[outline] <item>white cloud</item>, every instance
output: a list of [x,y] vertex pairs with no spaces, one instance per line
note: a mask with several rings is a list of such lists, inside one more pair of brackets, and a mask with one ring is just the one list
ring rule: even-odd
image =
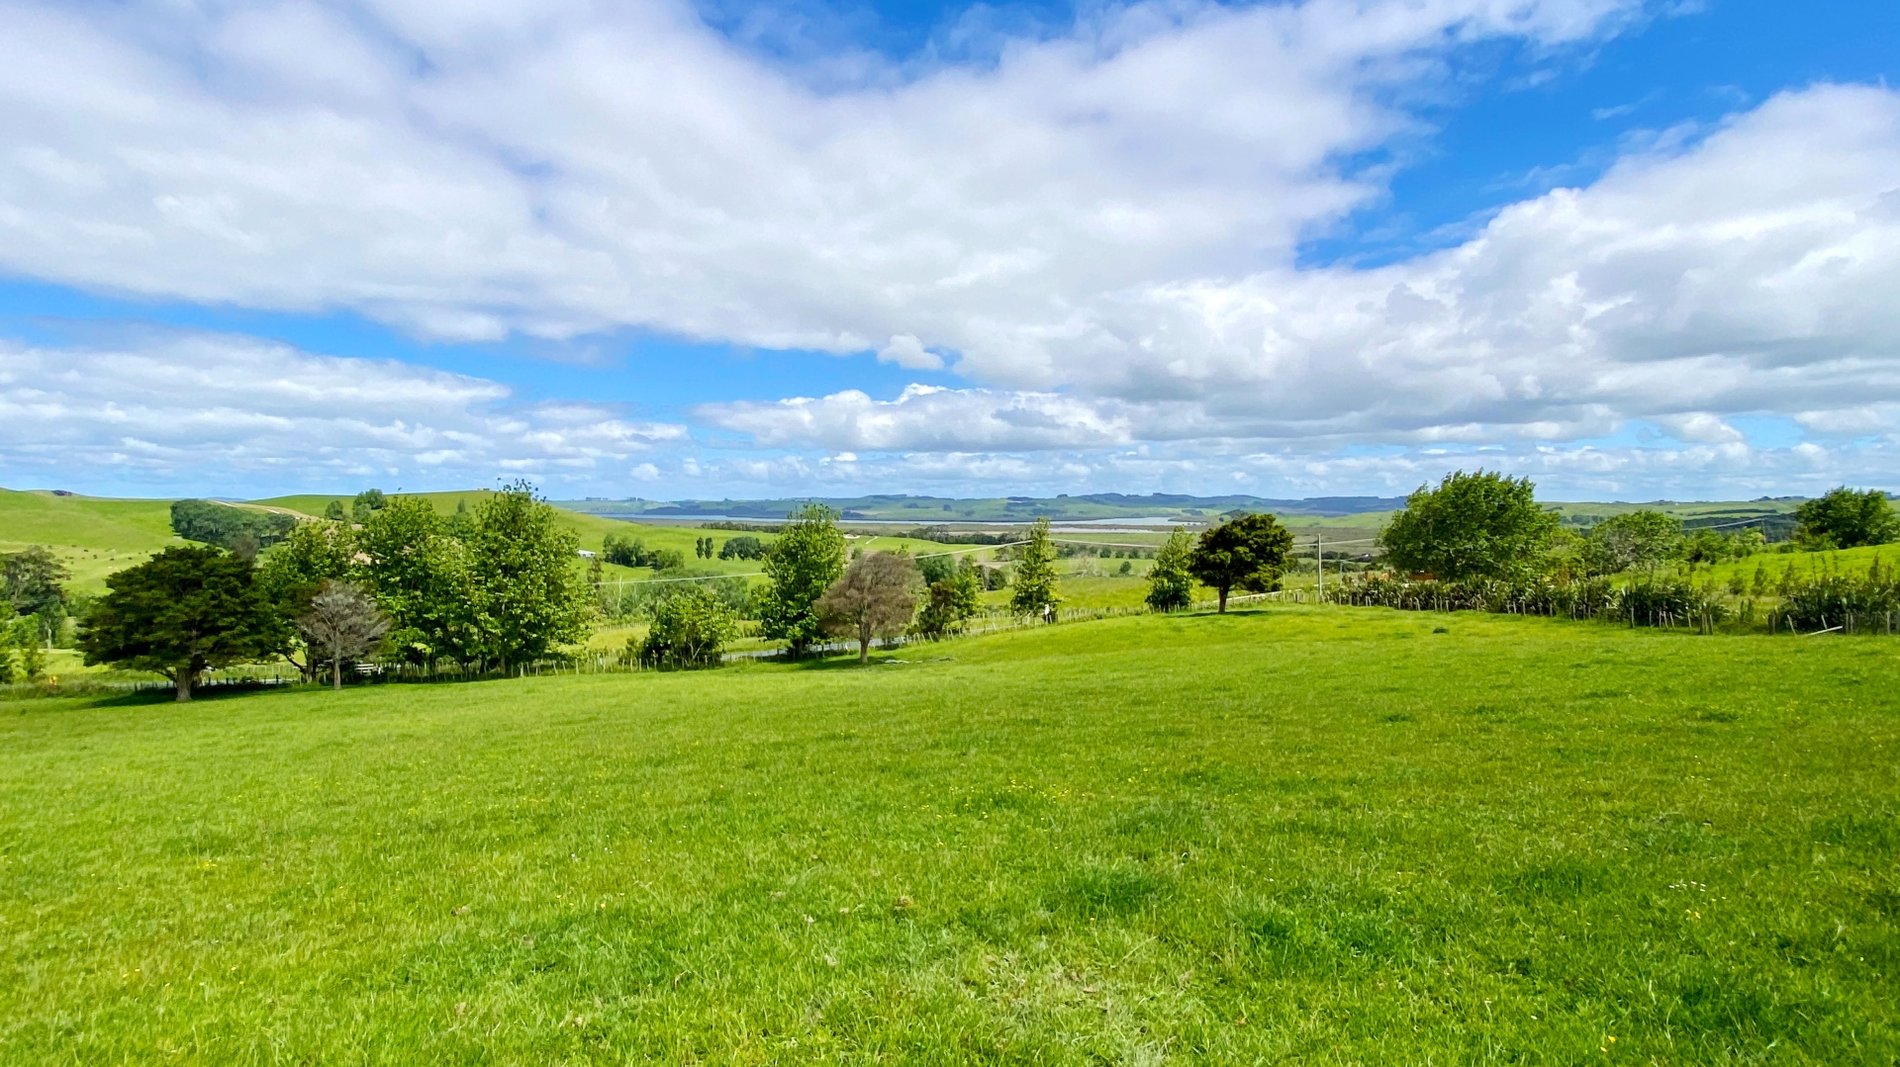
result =
[[[0,272],[117,293],[255,308],[352,311],[441,338],[568,337],[627,325],[758,346],[869,353],[898,367],[959,373],[968,386],[704,405],[700,417],[791,456],[643,456],[655,443],[685,449],[683,428],[634,424],[589,404],[522,407],[496,382],[216,338],[84,351],[0,347],[0,456],[11,468],[264,471],[298,478],[424,468],[447,479],[505,471],[643,479],[911,479],[930,484],[1119,476],[1303,484],[1323,478],[1405,481],[1478,452],[1603,486],[1656,484],[1670,469],[1731,484],[1794,471],[1852,473],[1892,453],[1900,374],[1900,92],[1828,85],[1782,95],[1713,129],[1673,129],[1630,141],[1624,159],[1588,188],[1561,189],[1504,208],[1455,248],[1377,269],[1299,267],[1299,242],[1382,195],[1381,174],[1350,171],[1340,160],[1419,130],[1401,102],[1455,74],[1463,47],[1505,37],[1556,50],[1617,31],[1640,0],[1322,0],[1244,8],[1171,0],[1110,7],[1055,32],[1016,36],[976,18],[940,45],[963,62],[845,53],[820,62],[759,59],[672,3],[350,3],[49,5],[0,1]],[[1817,440],[1786,451],[1752,448],[1736,416],[1783,413]],[[1669,448],[1616,451],[1589,444],[1636,420],[1665,429]],[[1373,445],[1406,445],[1411,455],[1352,453]]]
[[944,366],[941,356],[926,349],[918,338],[910,334],[901,334],[891,338],[887,344],[877,352],[877,359],[881,362],[887,362],[907,369],[938,370]]
[[1692,443],[1740,441],[1727,417],[1750,413],[1797,413],[1809,429],[1873,428],[1900,390],[1900,94],[1872,88],[1824,87],[1776,98],[1687,149],[1628,157],[1589,189],[1562,189],[1507,208],[1463,246],[1377,270],[1276,268],[1233,280],[1199,279],[1134,288],[1100,304],[1084,328],[1038,340],[1035,360],[1018,359],[1013,344],[967,346],[962,367],[976,377],[1017,387],[908,392],[886,403],[852,392],[823,398],[709,407],[706,417],[775,445],[877,448],[1063,448],[1142,440],[1237,438],[1327,443],[1585,439],[1608,435],[1629,419],[1649,419]]
[[993,62],[908,66],[859,56],[854,83],[814,88],[808,68],[773,65],[738,49],[676,3],[357,3],[47,5],[0,2],[0,105],[9,133],[0,152],[0,267],[37,278],[141,294],[291,310],[349,308],[413,329],[456,338],[489,338],[517,330],[557,337],[629,324],[768,347],[882,351],[906,366],[924,366],[929,349],[985,349],[984,360],[1047,364],[1055,350],[1098,331],[1093,302],[1134,285],[1290,259],[1299,235],[1376,194],[1376,185],[1339,171],[1338,157],[1373,145],[1411,120],[1384,100],[1434,58],[1481,39],[1511,36],[1551,45],[1590,38],[1636,7],[1638,0],[1328,0],[1248,8],[1157,0],[1101,10],[1060,35],[999,43]]
[[819,444],[829,449],[896,450],[1009,450],[1118,444],[1131,440],[1131,428],[1124,418],[1103,413],[1102,406],[1054,393],[1007,393],[911,385],[892,401],[878,401],[854,389],[819,398],[796,398],[774,402],[734,402],[701,406],[696,414],[724,428],[742,432],[766,446]]
[[10,477],[60,485],[70,477],[165,484],[185,480],[202,487],[249,484],[334,487],[356,477],[387,475],[422,477],[439,486],[482,484],[507,471],[566,481],[618,467],[631,457],[686,438],[683,426],[632,422],[603,407],[575,404],[517,406],[499,383],[390,362],[311,355],[277,345],[219,336],[165,336],[100,349],[50,348],[0,341],[0,461]]

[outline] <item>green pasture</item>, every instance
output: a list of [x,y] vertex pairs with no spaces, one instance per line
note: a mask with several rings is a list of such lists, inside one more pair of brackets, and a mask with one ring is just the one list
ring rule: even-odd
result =
[[1740,559],[1697,567],[1694,573],[1697,581],[1713,581],[1720,587],[1737,574],[1746,582],[1752,583],[1758,567],[1764,570],[1771,589],[1791,567],[1797,578],[1808,579],[1831,573],[1864,576],[1877,559],[1888,565],[1900,563],[1900,543],[1832,551],[1797,553],[1762,552]]
[[0,490],[0,553],[11,553],[36,545],[48,547],[73,573],[69,588],[82,593],[103,593],[105,577],[142,560],[167,545],[182,543],[170,533],[170,500],[131,500],[56,495],[51,492]]
[[1117,618],[909,648],[860,669],[849,663],[229,695],[184,706],[131,698],[10,701],[0,713],[0,1062],[267,1063],[1890,1063],[1900,1056],[1900,694],[1896,646],[1884,640],[1704,637],[1520,618],[1289,607],[1227,616]]

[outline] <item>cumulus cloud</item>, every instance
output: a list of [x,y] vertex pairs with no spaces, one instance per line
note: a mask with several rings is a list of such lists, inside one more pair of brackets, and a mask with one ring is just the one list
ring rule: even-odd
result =
[[909,369],[940,370],[944,364],[941,356],[928,350],[918,338],[910,334],[902,334],[893,337],[877,354],[877,360]]
[[[966,373],[1019,387],[910,392],[885,403],[857,394],[707,408],[706,418],[777,444],[898,448],[1054,448],[1132,440],[1243,438],[1325,443],[1583,439],[1608,435],[1633,418],[1652,421],[1689,443],[1740,441],[1729,415],[1800,412],[1800,423],[1817,431],[1876,428],[1900,393],[1900,94],[1877,88],[1827,86],[1777,97],[1687,148],[1626,158],[1589,188],[1563,189],[1505,208],[1468,243],[1376,270],[1278,268],[1230,280],[1207,278],[1142,286],[1102,302],[1087,328],[1065,338],[1045,338],[1036,362],[981,344],[965,348]],[[1017,426],[1024,410],[1046,415],[1031,429]]]
[[75,474],[94,479],[104,469],[127,481],[174,482],[184,478],[200,486],[263,482],[275,486],[332,486],[345,480],[386,476],[420,478],[438,485],[481,484],[507,472],[564,480],[585,477],[687,436],[681,425],[631,422],[602,407],[576,404],[516,405],[507,388],[495,382],[391,362],[312,355],[281,346],[219,336],[172,336],[101,348],[45,348],[0,340],[0,455],[15,475],[57,483]]
[[[495,382],[220,338],[90,350],[0,347],[0,459],[29,470],[85,461],[152,473],[204,462],[223,472],[546,471],[666,487],[669,478],[798,483],[891,477],[886,486],[1104,478],[1253,479],[1325,490],[1322,477],[1394,484],[1481,454],[1601,486],[1657,484],[1671,462],[1688,480],[1857,471],[1892,453],[1900,377],[1900,92],[1828,84],[1786,93],[1712,128],[1636,139],[1600,180],[1505,206],[1458,246],[1376,269],[1301,266],[1301,241],[1382,196],[1383,173],[1346,162],[1419,130],[1405,102],[1446,80],[1468,48],[1508,40],[1546,51],[1595,42],[1640,15],[1642,0],[1320,0],[1245,7],[1167,0],[1111,6],[1026,36],[976,18],[919,58],[752,50],[710,30],[684,2],[423,4],[422,0],[64,6],[0,1],[0,272],[101,291],[221,306],[357,313],[435,338],[572,337],[629,326],[743,345],[867,354],[900,368],[958,374],[960,385],[704,405],[696,414],[762,454],[692,455],[682,427],[635,424],[590,404],[521,405]],[[1785,451],[1751,447],[1737,417],[1780,413],[1813,439]],[[1635,421],[1669,435],[1665,448],[1613,450],[1593,444]]]
[[1052,350],[1100,331],[1091,302],[1135,284],[1291,257],[1300,234],[1377,194],[1376,184],[1339,168],[1340,156],[1373,146],[1411,120],[1389,100],[1430,58],[1503,36],[1551,46],[1591,38],[1637,7],[1638,0],[1330,0],[1247,8],[1157,1],[1102,9],[1059,35],[1005,42],[986,61],[914,65],[866,58],[849,84],[817,86],[806,68],[758,59],[706,27],[684,3],[308,3],[183,5],[137,0],[117,5],[0,4],[0,102],[9,133],[0,152],[0,267],[38,278],[141,294],[293,310],[346,308],[445,338],[491,338],[514,330],[557,337],[629,324],[768,347],[873,350],[922,366],[926,348],[984,349],[983,360],[1047,364]]

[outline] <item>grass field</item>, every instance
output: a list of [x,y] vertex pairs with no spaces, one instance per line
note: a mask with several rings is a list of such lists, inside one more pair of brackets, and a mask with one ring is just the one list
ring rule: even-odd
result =
[[978,1062],[1891,1063],[1900,1053],[1900,703],[1895,646],[1875,639],[1704,638],[1529,619],[1310,608],[1219,617],[1127,618],[913,648],[861,670],[843,664],[262,694],[195,703],[45,700],[0,704],[0,1062]]
[[124,500],[76,496],[59,496],[49,492],[0,490],[0,553],[10,553],[36,545],[48,546],[72,572],[71,588],[82,593],[104,593],[104,579],[111,573],[138,562],[167,545],[184,543],[173,536],[170,527],[170,500]]

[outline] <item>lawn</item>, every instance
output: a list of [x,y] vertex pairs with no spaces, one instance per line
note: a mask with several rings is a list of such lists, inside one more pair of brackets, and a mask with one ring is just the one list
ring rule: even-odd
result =
[[0,1062],[978,1062],[1891,1063],[1900,1053],[1900,689],[1900,647],[1878,639],[1707,638],[1533,619],[1286,607],[1225,617],[1127,618],[909,648],[861,670],[847,664],[255,694],[192,704],[41,699],[0,705]]

